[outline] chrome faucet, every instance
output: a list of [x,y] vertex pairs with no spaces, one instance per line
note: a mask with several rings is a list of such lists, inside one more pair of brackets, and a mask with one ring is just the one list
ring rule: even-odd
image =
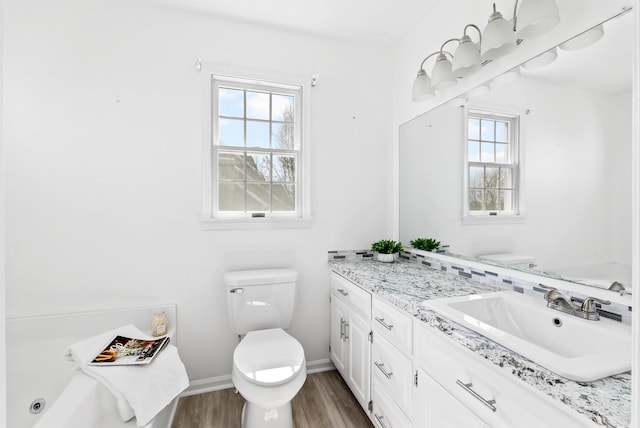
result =
[[547,307],[588,320],[596,321],[600,319],[596,306],[596,302],[602,304],[607,305],[611,303],[610,301],[603,300],[593,297],[586,297],[580,306],[573,303],[573,301],[565,296],[555,288],[539,284],[542,287],[548,290],[543,297],[547,302]]

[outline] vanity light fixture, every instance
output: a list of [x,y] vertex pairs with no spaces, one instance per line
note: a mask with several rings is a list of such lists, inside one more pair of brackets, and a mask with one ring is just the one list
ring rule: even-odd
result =
[[441,52],[434,52],[427,56],[422,62],[419,70],[413,84],[412,91],[412,101],[424,101],[431,98],[435,96],[435,92],[432,86],[431,80],[424,69],[424,65],[427,60],[433,56],[438,54]]
[[482,35],[480,29],[473,24],[469,24],[464,27],[463,35],[459,40],[459,44],[454,53],[452,65],[452,72],[454,76],[461,78],[470,76],[481,69],[482,65],[480,50],[477,44],[472,41],[469,35],[466,34],[467,28],[471,27],[477,29],[479,36],[479,43],[482,44]]
[[446,57],[447,53],[453,60],[453,55],[443,49],[446,44],[452,41],[459,41],[459,39],[449,39],[442,44],[442,45],[432,72],[432,85],[435,90],[440,90],[454,85],[458,82],[452,71],[452,63]]
[[602,24],[599,25],[584,32],[559,45],[560,49],[567,51],[582,49],[583,48],[591,45],[602,38],[604,34],[604,29]]
[[522,64],[522,67],[526,69],[534,69],[538,68],[543,67],[550,64],[556,60],[558,55],[556,47],[539,55],[533,58]]
[[[464,27],[463,36],[459,39],[450,39],[441,45],[440,51],[432,53],[423,60],[412,88],[412,101],[423,101],[435,96],[435,92],[457,84],[457,78],[467,77],[480,70],[485,63],[501,57],[514,50],[522,40],[538,36],[547,32],[556,26],[560,21],[556,0],[515,0],[514,11],[514,18],[508,22],[497,9],[494,2],[493,10],[483,31],[473,24],[469,24]],[[499,82],[515,80],[519,75],[519,68],[497,77],[494,81]],[[438,55],[430,78],[424,69],[425,62],[433,55]],[[536,58],[529,66],[533,66],[537,62],[552,61],[556,55],[555,51],[543,54],[544,58]],[[444,46],[451,41],[459,41],[454,55],[444,50]],[[469,27],[475,28],[479,34],[479,40],[477,45],[466,32]]]

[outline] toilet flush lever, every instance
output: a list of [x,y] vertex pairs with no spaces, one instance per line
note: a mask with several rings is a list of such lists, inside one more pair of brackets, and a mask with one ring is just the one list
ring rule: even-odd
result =
[[243,288],[234,288],[230,290],[230,293],[241,294],[245,293]]

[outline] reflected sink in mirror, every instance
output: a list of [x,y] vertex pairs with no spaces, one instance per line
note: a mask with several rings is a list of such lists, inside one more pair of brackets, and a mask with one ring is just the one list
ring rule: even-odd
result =
[[490,339],[563,377],[576,381],[586,382],[592,381],[631,370],[631,327],[622,323],[602,318],[598,321],[589,321],[548,308],[542,296],[536,298],[511,291],[428,300],[423,302],[423,306],[436,312]]

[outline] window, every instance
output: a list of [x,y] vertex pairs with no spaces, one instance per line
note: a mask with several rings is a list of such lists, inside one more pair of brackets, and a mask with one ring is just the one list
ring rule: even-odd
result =
[[208,219],[247,220],[264,223],[264,219],[294,219],[303,217],[302,154],[302,86],[272,83],[224,76],[211,75],[211,114],[209,151],[211,160],[210,173],[211,186],[207,211],[211,211]]
[[520,195],[519,188],[519,158],[518,153],[519,131],[519,116],[515,115],[473,110],[469,110],[467,115],[466,168],[466,215],[471,216],[489,216],[518,215]]

